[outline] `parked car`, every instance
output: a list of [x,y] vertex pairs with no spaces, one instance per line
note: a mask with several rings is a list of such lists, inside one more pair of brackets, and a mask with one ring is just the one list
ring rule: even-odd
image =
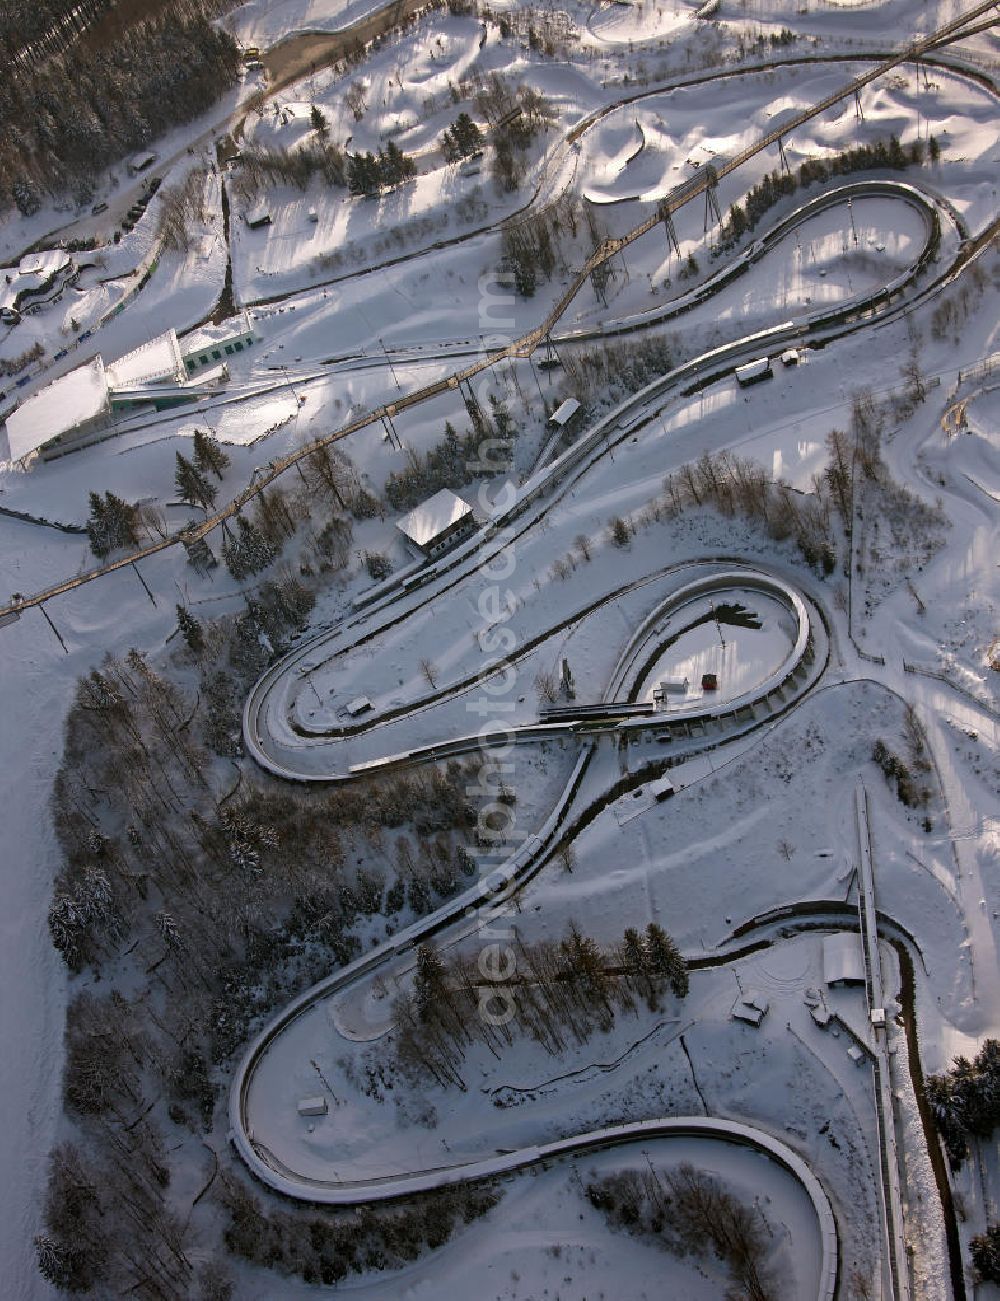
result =
[[68,354],[68,349],[64,348],[57,351],[54,355],[53,360],[58,361],[64,359]]

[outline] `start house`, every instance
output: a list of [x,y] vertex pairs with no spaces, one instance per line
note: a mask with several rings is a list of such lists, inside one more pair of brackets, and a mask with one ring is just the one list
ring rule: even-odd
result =
[[476,523],[471,507],[460,497],[449,489],[442,489],[398,521],[397,527],[422,555],[428,558],[434,558],[469,535],[474,530]]

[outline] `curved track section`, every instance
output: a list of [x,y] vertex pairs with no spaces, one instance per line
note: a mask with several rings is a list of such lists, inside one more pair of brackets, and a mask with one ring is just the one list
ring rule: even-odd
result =
[[[516,892],[536,871],[539,862],[558,835],[593,754],[593,742],[584,736],[585,744],[562,795],[539,832],[527,839],[513,856],[466,892],[296,998],[254,1038],[236,1072],[230,1095],[230,1138],[243,1161],[258,1178],[280,1193],[306,1201],[345,1206],[406,1196],[464,1182],[513,1173],[556,1158],[633,1142],[683,1135],[709,1138],[752,1146],[780,1164],[799,1181],[814,1206],[822,1241],[821,1300],[833,1301],[838,1283],[838,1237],[831,1204],[821,1185],[802,1158],[768,1134],[746,1125],[708,1118],[670,1118],[619,1125],[476,1161],[362,1181],[334,1181],[300,1175],[277,1158],[254,1134],[249,1103],[256,1068],[285,1030],[312,1008],[372,976],[376,971],[404,957],[420,942],[447,929],[451,938],[477,929],[475,909]],[[661,633],[664,620],[694,601],[714,593],[753,590],[779,601],[795,622],[795,636],[788,654],[748,699],[740,697],[711,712],[699,707],[671,712],[670,725],[728,711],[742,712],[777,692],[786,708],[785,692],[812,655],[814,627],[805,600],[791,584],[760,570],[723,566],[677,588],[642,622],[621,654],[611,679],[611,691],[641,679],[641,668]],[[414,763],[412,755],[397,761]]]
[[[499,513],[465,543],[441,559],[416,570],[404,570],[354,597],[355,608],[369,615],[447,575],[453,584],[464,566],[475,568],[488,558],[482,549],[517,520],[521,531],[534,522],[533,507],[540,513],[585,472],[607,447],[612,447],[651,419],[650,403],[661,404],[674,390],[684,393],[718,378],[740,362],[758,356],[763,348],[774,350],[809,340],[824,341],[857,328],[866,314],[889,302],[905,286],[897,283],[831,312],[819,312],[802,321],[786,323],[722,346],[682,364],[628,398],[592,426],[563,454],[527,478],[509,508]],[[819,196],[790,215],[746,252],[735,270],[727,270],[683,303],[664,309],[669,317],[695,305],[769,251],[773,242],[785,236],[794,226],[828,206],[862,194],[899,198],[921,213],[928,223],[928,240],[918,259],[903,278],[909,284],[931,260],[940,236],[942,218],[951,221],[947,209],[914,185],[893,181],[855,182]],[[258,682],[244,712],[244,735],[259,761],[253,712],[259,713],[259,697],[267,684],[275,682],[288,667],[309,655],[332,636],[324,632],[275,663]],[[626,332],[650,324],[649,318],[613,324],[610,333]],[[847,322],[831,332],[832,322]]]
[[[733,567],[716,571],[687,583],[664,598],[631,637],[612,674],[609,692],[613,698],[638,686],[637,670],[657,648],[665,620],[697,598],[749,590],[766,595],[784,607],[794,621],[795,635],[791,649],[782,662],[753,690],[714,706],[703,701],[659,715],[646,715],[631,722],[646,731],[698,726],[704,729],[725,727],[777,696],[796,688],[813,658],[813,632],[809,614],[801,595],[786,581],[760,570]],[[339,783],[403,767],[450,758],[491,747],[572,736],[585,737],[590,731],[628,725],[633,711],[624,706],[618,713],[610,702],[594,722],[570,720],[526,724],[486,737],[477,732],[351,765],[341,772],[312,770],[292,763],[287,753],[280,759],[270,750],[264,720],[270,694],[280,689],[284,678],[295,666],[285,661],[265,673],[249,694],[244,710],[243,729],[245,746],[256,762],[273,775],[288,780],[312,783]],[[316,743],[308,746],[311,754],[316,755]]]
[[[911,311],[915,303],[951,284],[962,269],[988,246],[995,232],[964,245],[952,265],[943,274],[915,294],[903,295],[934,257],[939,240],[942,214],[952,220],[946,209],[933,204],[918,188],[896,183],[909,192],[909,201],[929,218],[929,239],[916,263],[893,282],[835,308],[822,309],[801,318],[765,328],[689,359],[627,398],[591,426],[569,449],[524,480],[510,506],[494,516],[476,535],[444,557],[414,572],[406,570],[359,594],[353,601],[357,609],[383,604],[404,592],[424,587],[463,564],[481,564],[484,546],[502,530],[506,530],[545,498],[550,506],[557,492],[565,492],[596,459],[654,418],[659,407],[674,394],[687,395],[723,378],[744,362],[791,347],[824,345],[869,326],[877,316],[881,323]],[[613,325],[597,334],[625,333],[648,325],[650,321],[635,320]],[[880,194],[892,182],[873,182],[873,193]]]
[[[837,1228],[831,1204],[825,1190],[804,1160],[790,1148],[762,1130],[737,1122],[696,1116],[666,1118],[613,1126],[470,1163],[352,1183],[335,1183],[304,1179],[289,1172],[289,1177],[267,1164],[266,1182],[280,1193],[327,1205],[354,1206],[426,1192],[461,1183],[509,1174],[565,1156],[575,1156],[625,1144],[682,1137],[704,1139],[748,1147],[768,1157],[798,1181],[814,1208],[821,1240],[821,1262],[817,1301],[835,1301],[839,1274]],[[256,1161],[262,1151],[250,1138],[250,1149]],[[241,1155],[250,1162],[241,1147]]]
[[[480,358],[458,372],[365,414],[335,432],[320,437],[277,459],[219,511],[197,525],[178,532],[100,567],[96,567],[29,596],[19,594],[0,610],[0,617],[24,610],[175,545],[197,543],[237,513],[273,481],[311,452],[381,420],[450,390],[504,360],[529,356],[542,344],[596,268],[602,266],[686,204],[700,196],[753,157],[774,146],[796,128],[863,89],[888,72],[966,34],[973,22],[996,8],[996,0],[984,0],[927,36],[915,40],[842,87],[783,123],[729,159],[720,162],[665,196],[651,216],[623,237],[605,241],[587,259],[543,322],[507,347]],[[1000,223],[996,220],[958,257],[947,278],[940,278],[932,288],[939,288],[953,278],[991,242]],[[783,340],[780,327],[760,343],[779,345],[796,336],[799,327],[789,327]],[[992,26],[996,20],[983,18],[983,27]],[[746,358],[737,357],[729,362],[729,368]]]

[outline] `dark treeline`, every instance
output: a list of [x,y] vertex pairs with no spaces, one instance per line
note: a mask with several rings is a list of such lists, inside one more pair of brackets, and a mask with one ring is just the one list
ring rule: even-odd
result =
[[[178,633],[155,666],[137,651],[106,661],[81,679],[67,718],[63,759],[53,790],[52,819],[62,857],[48,915],[49,935],[71,974],[63,1099],[73,1136],[52,1153],[42,1230],[36,1241],[39,1270],[60,1289],[101,1296],[138,1295],[179,1301],[224,1301],[235,1294],[222,1260],[221,1227],[201,1271],[186,1252],[195,1239],[174,1212],[175,1152],[217,1122],[226,1065],[261,1018],[325,974],[359,955],[373,931],[388,934],[456,892],[475,869],[472,853],[484,801],[493,793],[480,760],[456,761],[324,793],[279,787],[242,764],[242,705],[250,685],[303,628],[321,587],[338,581],[351,556],[352,517],[379,510],[346,455],[325,446],[304,459],[294,488],[271,485],[230,531],[223,557],[243,573],[245,608],[212,620],[199,605],[177,606]],[[176,488],[189,504],[212,498],[228,466],[228,453],[203,430],[176,459]],[[444,1241],[464,1201],[451,1219],[436,1207],[370,1245],[388,1261],[411,1259],[432,1239]],[[331,1226],[301,1258],[297,1249],[267,1262],[318,1279],[340,1277],[370,1255],[347,1256]],[[99,546],[113,548],[148,526],[138,509],[107,492],[96,500],[91,526]],[[299,1242],[296,1219],[277,1225],[272,1239],[284,1252]],[[222,1197],[217,1179],[206,1196]]]
[[[509,968],[487,988],[479,965],[459,957],[446,960],[427,943],[419,946],[412,996],[403,995],[396,1003],[397,1059],[404,1071],[416,1079],[467,1089],[462,1071],[470,1048],[483,1043],[497,1059],[518,1039],[529,1037],[554,1057],[589,1041],[595,1031],[610,1032],[618,1012],[638,1013],[640,1002],[657,1011],[668,988],[676,999],[688,993],[687,965],[675,942],[657,923],[650,923],[643,934],[629,927],[617,944],[606,950],[572,923],[562,941],[515,942],[508,954]],[[483,1016],[484,999],[491,1015]]]
[[976,1057],[971,1061],[963,1056],[956,1057],[949,1070],[927,1077],[925,1091],[953,1170],[958,1170],[968,1156],[970,1138],[989,1139],[1000,1122],[1000,1041],[986,1038]]
[[487,477],[506,470],[517,431],[505,402],[491,394],[489,415],[475,400],[466,403],[473,427],[460,436],[450,422],[446,422],[444,439],[422,455],[409,450],[407,466],[389,474],[385,484],[385,497],[390,506],[398,510],[409,509],[442,488],[459,488],[480,476]]
[[51,40],[53,47],[68,44],[114,6],[116,0],[7,0],[0,10],[0,58],[5,66],[15,61],[18,55]]
[[726,1266],[732,1285],[724,1294],[733,1301],[772,1301],[779,1293],[778,1281],[770,1264],[771,1247],[767,1223],[754,1205],[739,1200],[722,1181],[685,1163],[661,1175],[651,1163],[646,1171],[625,1170],[605,1176],[587,1185],[587,1195],[592,1205],[615,1227],[653,1241],[675,1255],[703,1260],[713,1256]]
[[332,1287],[352,1274],[397,1269],[418,1258],[426,1249],[443,1246],[461,1225],[482,1217],[499,1202],[501,1194],[489,1184],[443,1189],[424,1197],[410,1199],[398,1206],[337,1213],[321,1208],[263,1210],[257,1197],[243,1184],[228,1180],[223,1202],[229,1217],[224,1239],[232,1254],[283,1273],[300,1275],[306,1282]]
[[[145,18],[115,32],[113,42],[78,40],[52,54],[32,52],[12,65],[0,85],[0,209],[15,205],[25,215],[37,210],[43,195],[69,191],[78,203],[92,198],[94,173],[149,143],[161,133],[206,111],[236,79],[241,57],[233,37],[210,24],[210,18],[225,6],[217,0],[169,0],[155,17]],[[28,5],[5,6],[0,25],[0,48],[31,43],[15,33],[35,30],[30,24],[22,29],[16,15]],[[30,8],[46,12],[45,28],[64,11],[63,0],[48,0]]]
[[[900,170],[924,162],[925,150],[924,143],[918,139],[905,149],[893,134],[887,142],[882,140],[853,147],[827,159],[814,158],[805,160],[800,166],[797,173],[772,171],[750,190],[742,204],[735,202],[721,231],[721,241],[716,253],[726,250],[745,233],[753,230],[768,211],[786,195],[793,194],[799,187],[806,188],[815,183],[860,171],[882,168]],[[927,151],[931,162],[937,161],[940,151],[937,140],[931,136]]]
[[564,247],[568,242],[571,247],[584,225],[589,233],[591,247],[595,247],[608,235],[589,205],[583,204],[578,197],[564,194],[538,212],[522,218],[503,223],[501,273],[512,275],[515,291],[523,297],[533,297],[539,279],[548,281],[557,273],[567,273],[570,269]]
[[[255,592],[246,615],[211,625],[186,611],[174,663],[202,672],[184,689],[136,652],[107,662],[80,681],[67,724],[65,756],[52,801],[62,858],[48,918],[51,940],[74,976],[66,1022],[64,1104],[74,1126],[74,1142],[53,1152],[37,1262],[43,1274],[63,1290],[209,1300],[192,1276],[186,1229],[173,1215],[169,1193],[179,1136],[209,1130],[220,1099],[220,1068],[247,1039],[258,1019],[363,950],[356,928],[379,916],[390,934],[402,909],[425,911],[457,888],[472,866],[469,848],[478,810],[467,792],[483,788],[475,765],[455,763],[319,796],[252,782],[213,757],[217,747],[235,752],[245,683],[270,659],[262,640],[280,650],[279,628],[300,625],[309,594],[291,571]],[[396,1245],[382,1244],[388,1259],[413,1259],[432,1227],[420,1219]],[[312,1265],[325,1278],[328,1249],[344,1254],[332,1237]]]

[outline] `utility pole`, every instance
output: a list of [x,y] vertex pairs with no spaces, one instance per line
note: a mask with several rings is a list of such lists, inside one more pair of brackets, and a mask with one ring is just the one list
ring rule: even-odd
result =
[[282,365],[281,369],[290,392],[294,399],[297,411],[300,404],[299,397],[293,385],[286,365]]
[[384,354],[397,389],[401,393],[401,386],[399,381],[389,354],[381,336],[378,336],[378,342],[381,347]]
[[534,362],[533,355],[529,354],[528,358],[530,367],[535,380],[539,396],[542,406],[543,414],[545,407],[545,400],[540,385],[540,383]]

